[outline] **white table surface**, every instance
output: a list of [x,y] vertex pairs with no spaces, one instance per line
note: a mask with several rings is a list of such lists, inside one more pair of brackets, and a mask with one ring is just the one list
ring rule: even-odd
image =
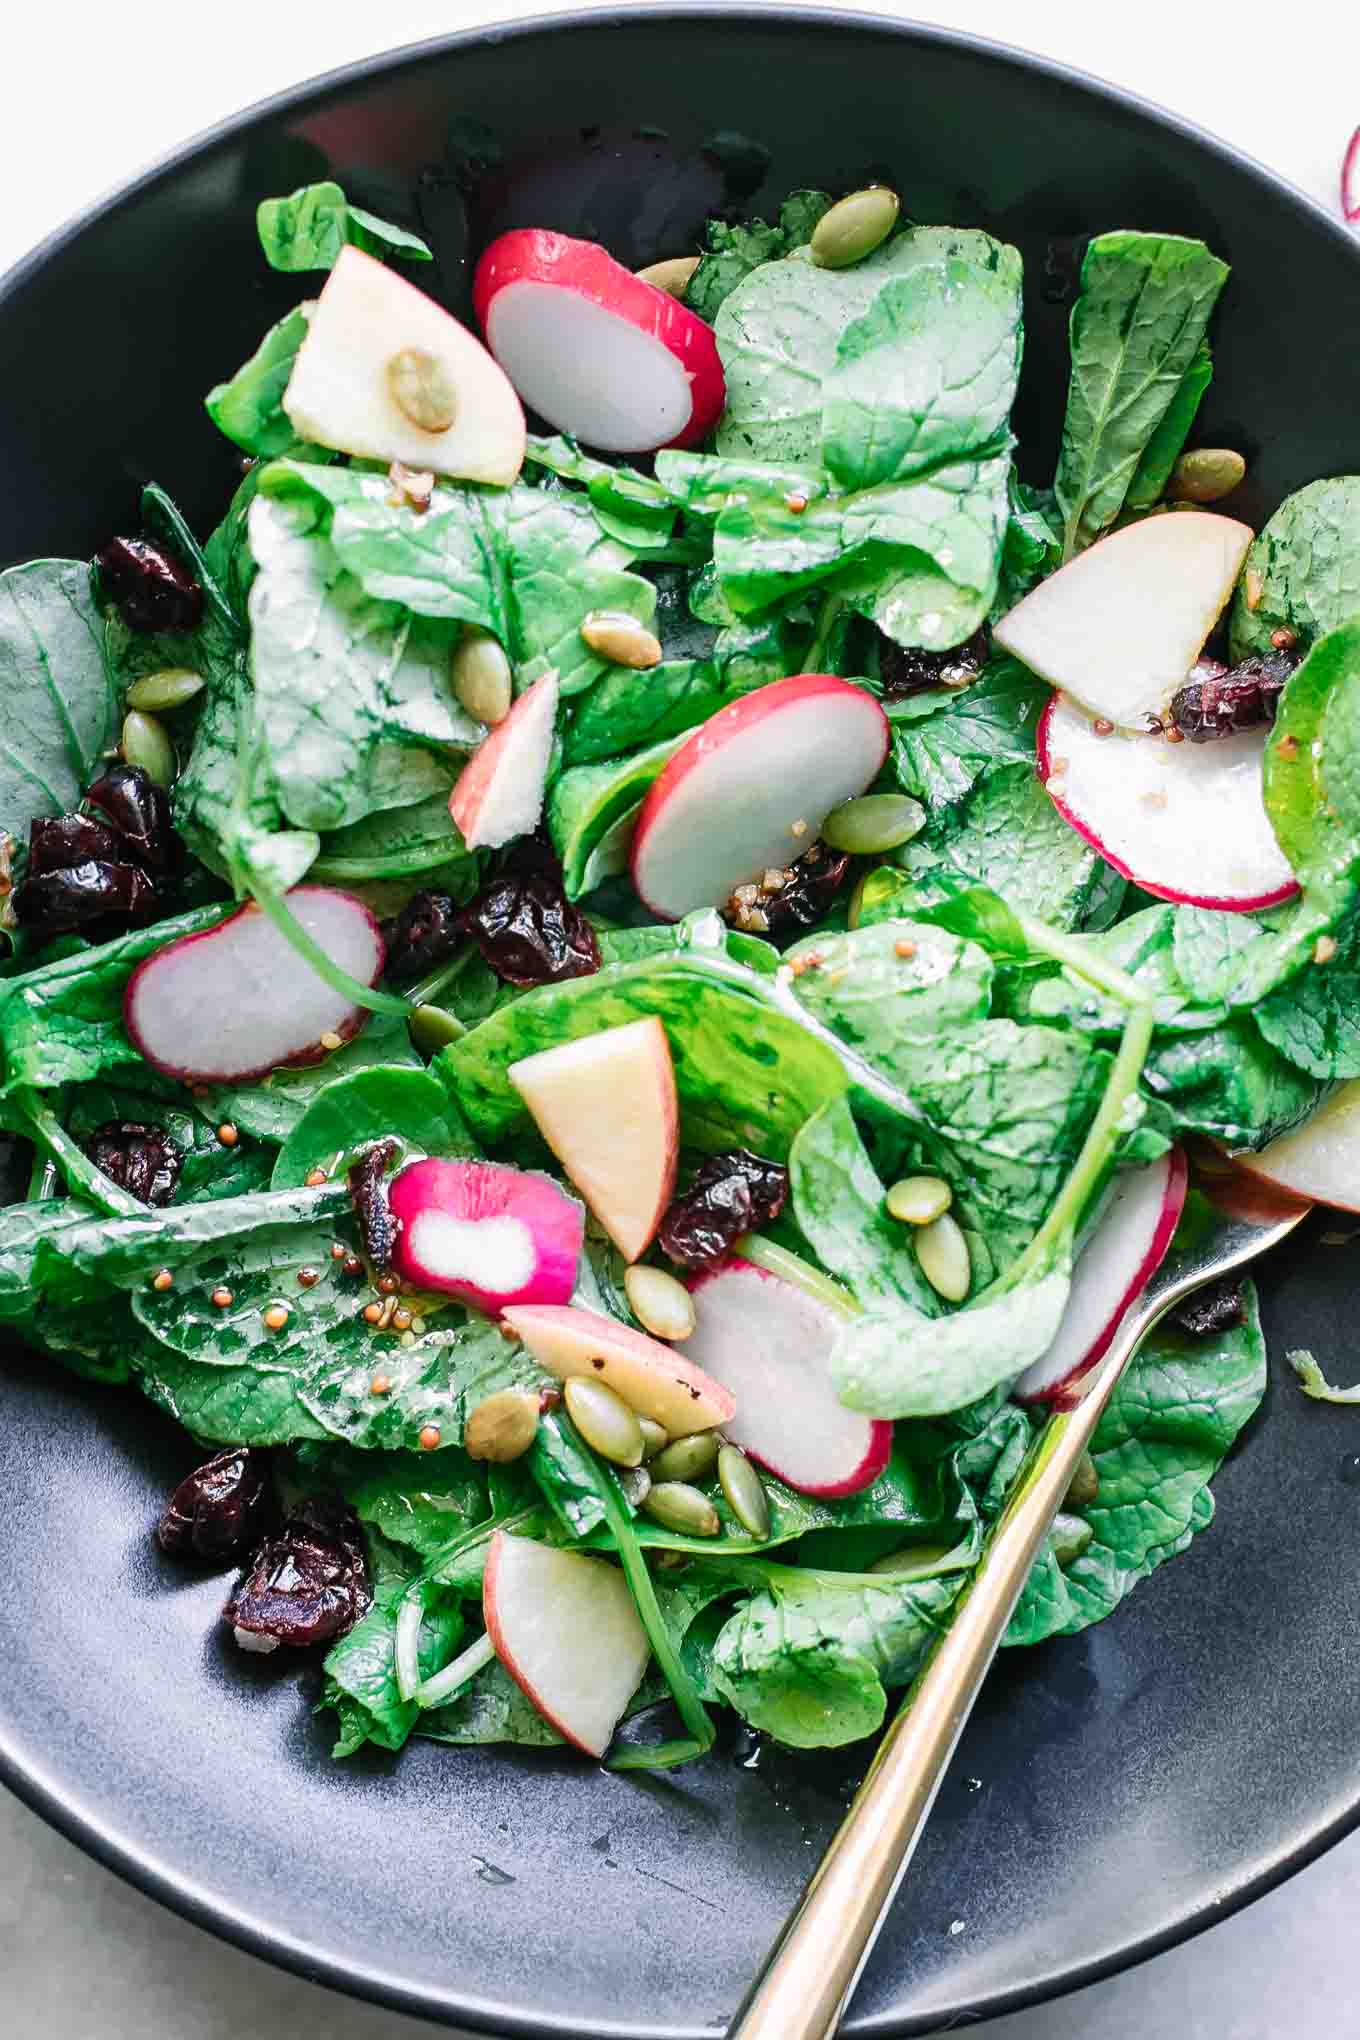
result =
[[[78,6],[29,7],[5,28],[0,157],[0,271],[89,202],[203,127],[294,82],[374,52],[476,24],[556,11],[528,0],[215,0],[78,0]],[[9,2040],[268,2040],[416,2040],[431,2027],[339,1999],[243,1956],[151,1905],[0,1792],[0,2032]],[[1360,116],[1360,33],[1352,0],[1296,0],[1268,11],[1256,0],[1142,0],[1133,8],[1099,0],[963,0],[910,7],[880,3],[863,10],[937,21],[1026,46],[1108,78],[1189,116],[1267,162],[1335,209],[1340,155]],[[1055,2005],[989,2024],[987,2040],[1122,2040],[1161,2031],[1188,2040],[1327,2040],[1356,2031],[1356,1995],[1349,1972],[1360,1893],[1360,1838],[1353,1839],[1245,1914],[1155,1963]]]

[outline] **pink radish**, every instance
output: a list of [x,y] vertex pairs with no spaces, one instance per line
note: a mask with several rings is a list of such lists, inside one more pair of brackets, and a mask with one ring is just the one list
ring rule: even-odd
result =
[[646,1668],[651,1649],[622,1572],[607,1560],[498,1531],[492,1539],[483,1578],[483,1611],[488,1636],[498,1658],[535,1708],[571,1744],[597,1759],[602,1756]]
[[724,1426],[727,1436],[793,1489],[826,1497],[848,1495],[873,1483],[887,1463],[892,1449],[893,1424],[847,1409],[837,1397],[826,1363],[847,1314],[809,1291],[763,1267],[731,1256],[692,1280],[697,1322],[685,1352],[734,1395],[737,1413]]
[[424,1159],[403,1167],[388,1185],[388,1204],[398,1228],[392,1263],[403,1280],[420,1288],[457,1296],[493,1316],[511,1304],[564,1304],[574,1290],[584,1234],[584,1210],[545,1176],[494,1163]]
[[578,1307],[515,1306],[504,1311],[504,1321],[543,1368],[565,1381],[580,1376],[600,1380],[615,1390],[637,1413],[658,1422],[674,1438],[728,1423],[736,1404],[726,1388],[670,1346],[597,1313]]
[[1351,137],[1343,158],[1340,195],[1343,216],[1348,223],[1360,223],[1360,127],[1356,128]]
[[1013,1391],[1017,1400],[1070,1408],[1078,1398],[1074,1391],[1083,1376],[1106,1353],[1128,1308],[1146,1286],[1166,1255],[1180,1218],[1188,1186],[1188,1169],[1183,1150],[1174,1147],[1166,1156],[1120,1178],[1108,1206],[1079,1255],[1061,1328],[1049,1351],[1024,1372]]
[[1253,1176],[1295,1196],[1352,1211],[1360,1211],[1360,1079],[1344,1083],[1304,1125],[1276,1139],[1259,1152],[1235,1155],[1234,1164]]
[[463,770],[449,798],[450,815],[469,848],[498,848],[534,830],[541,819],[560,688],[556,672],[547,672],[520,696],[505,719],[486,737]]
[[520,229],[502,235],[481,255],[473,285],[474,306],[491,351],[526,404],[559,429],[605,451],[636,452],[699,443],[715,425],[726,401],[723,372],[712,329],[674,297],[631,273],[596,244],[544,229]]
[[768,684],[730,703],[697,729],[672,757],[643,800],[633,839],[632,876],[640,898],[658,918],[674,920],[699,907],[723,907],[737,886],[792,863],[812,845],[828,812],[866,790],[883,765],[889,746],[889,724],[878,702],[863,689],[832,675],[802,674]]
[[1170,744],[1161,736],[1114,731],[1099,735],[1086,712],[1060,694],[1044,710],[1037,731],[1037,769],[1061,815],[1118,871],[1158,898],[1229,911],[1252,911],[1280,903],[1297,892],[1297,882],[1272,829],[1262,798],[1262,761],[1269,730],[1248,731],[1202,744]]
[[[264,1076],[274,1069],[317,1061],[363,1028],[369,1016],[318,976],[260,908],[251,903],[210,930],[179,938],[145,960],[132,975],[124,994],[124,1024],[133,1043],[150,1064],[167,1074],[190,1082],[237,1083]],[[363,985],[376,984],[385,963],[385,948],[377,922],[365,904],[347,892],[316,886],[299,886],[286,896],[295,919],[343,971]]]

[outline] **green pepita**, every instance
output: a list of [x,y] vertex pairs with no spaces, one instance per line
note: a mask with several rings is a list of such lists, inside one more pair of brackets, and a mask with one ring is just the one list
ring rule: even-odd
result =
[[1200,504],[1215,502],[1229,494],[1241,484],[1246,474],[1246,460],[1235,450],[1219,448],[1200,448],[1181,455],[1172,469],[1166,490],[1168,499]]
[[580,635],[585,644],[600,657],[612,663],[636,669],[648,669],[661,662],[662,648],[656,636],[635,618],[625,612],[595,611],[586,616],[580,626]]
[[948,1211],[929,1223],[918,1228],[914,1241],[920,1268],[936,1292],[948,1301],[961,1302],[967,1296],[971,1283],[971,1263],[966,1239],[959,1225]]
[[895,1219],[914,1226],[930,1225],[948,1212],[952,1203],[952,1190],[943,1179],[929,1175],[916,1175],[904,1178],[893,1184],[887,1193],[885,1201],[887,1211]]
[[771,1519],[768,1495],[753,1465],[740,1449],[725,1442],[718,1453],[717,1470],[723,1494],[734,1516],[751,1537],[762,1541],[770,1535]]
[[1081,1556],[1090,1546],[1094,1537],[1094,1527],[1083,1517],[1061,1511],[1055,1517],[1050,1530],[1050,1543],[1055,1557],[1060,1565],[1067,1565]]
[[513,677],[510,662],[498,639],[491,633],[479,627],[468,625],[453,652],[450,669],[452,685],[459,704],[476,720],[492,727],[505,719],[512,705]]
[[716,1508],[699,1489],[681,1482],[668,1481],[654,1484],[642,1506],[645,1513],[665,1527],[679,1534],[701,1537],[714,1537],[720,1534],[721,1524]]
[[719,1439],[711,1430],[681,1437],[670,1444],[650,1462],[650,1470],[654,1480],[661,1482],[690,1482],[709,1478],[719,1458]]
[[669,1435],[661,1425],[651,1418],[640,1416],[638,1420],[644,1442],[644,1461],[649,1462],[669,1444]]
[[424,1004],[412,1009],[408,1022],[408,1031],[412,1044],[423,1057],[430,1060],[443,1048],[462,1037],[467,1031],[463,1024],[452,1014],[434,1005]]
[[696,1321],[693,1300],[688,1290],[673,1276],[663,1269],[640,1264],[628,1268],[624,1277],[624,1288],[630,1307],[645,1330],[660,1340],[682,1341],[693,1333]]
[[638,278],[681,300],[689,283],[701,259],[697,254],[658,261],[637,271]]
[[634,1509],[641,1509],[651,1489],[652,1481],[650,1473],[645,1466],[621,1468],[618,1476],[621,1487],[627,1500]]
[[522,1390],[502,1390],[486,1398],[469,1413],[464,1430],[464,1449],[472,1459],[504,1463],[520,1458],[532,1444],[538,1428],[540,1415],[539,1398],[535,1392]]
[[169,667],[147,675],[133,683],[127,690],[126,705],[128,709],[146,712],[161,712],[178,708],[196,697],[204,688],[203,676],[186,667]]
[[154,782],[167,788],[174,782],[176,766],[174,746],[163,724],[156,717],[134,710],[125,717],[121,731],[120,752],[125,763],[143,769]]
[[894,229],[900,212],[899,194],[884,186],[872,186],[849,195],[830,208],[822,217],[813,233],[810,250],[813,262],[820,267],[839,269],[858,263],[874,251]]
[[443,433],[453,425],[457,409],[456,393],[443,365],[433,355],[421,349],[404,348],[389,358],[386,367],[388,388],[394,402],[405,418],[420,430],[433,434]]
[[925,825],[926,812],[918,802],[905,795],[882,794],[864,796],[848,801],[828,815],[821,829],[822,839],[835,849],[857,855],[872,855],[889,851],[915,837]]
[[1099,1476],[1094,1459],[1087,1451],[1080,1458],[1064,1499],[1065,1506],[1077,1509],[1088,1507],[1097,1500],[1099,1489]]
[[871,1572],[888,1576],[919,1576],[930,1572],[951,1554],[953,1547],[914,1543],[875,1560],[868,1568]]
[[619,1466],[635,1467],[641,1464],[644,1451],[643,1438],[638,1419],[628,1404],[604,1383],[584,1377],[577,1377],[566,1382],[564,1398],[568,1413],[587,1444],[604,1458]]

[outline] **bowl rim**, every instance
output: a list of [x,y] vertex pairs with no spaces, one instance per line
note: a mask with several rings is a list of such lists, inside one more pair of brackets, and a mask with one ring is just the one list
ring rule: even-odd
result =
[[[578,6],[450,31],[336,66],[253,102],[196,132],[70,216],[0,275],[0,311],[81,235],[253,127],[376,80],[418,69],[457,50],[529,40],[549,32],[666,23],[853,30],[898,42],[954,50],[1000,69],[1027,71],[1176,133],[1267,189],[1360,263],[1360,236],[1312,194],[1213,131],[1137,92],[1025,47],[952,27],[835,4],[789,4],[789,0],[648,0],[648,4]],[[569,2015],[520,2013],[472,1995],[414,1984],[373,1964],[347,1963],[223,1899],[196,1879],[162,1865],[153,1848],[127,1841],[96,1809],[82,1804],[39,1757],[15,1749],[0,1722],[0,1785],[99,1863],[191,1924],[308,1981],[405,2015],[517,2040],[579,2040],[584,2030]],[[1140,1941],[1075,1965],[1055,1984],[1051,1978],[995,1990],[958,2013],[969,2024],[1058,1998],[1119,1973],[1185,1942],[1270,1892],[1360,1827],[1360,1791],[1352,1802],[1297,1843],[1258,1861],[1189,1912]],[[865,2020],[848,2019],[845,2034],[902,2036],[936,2030],[935,2016],[888,2013]],[[637,2028],[612,2021],[591,2030],[603,2040],[630,2040]],[[654,2040],[689,2040],[690,2028],[653,2028]]]

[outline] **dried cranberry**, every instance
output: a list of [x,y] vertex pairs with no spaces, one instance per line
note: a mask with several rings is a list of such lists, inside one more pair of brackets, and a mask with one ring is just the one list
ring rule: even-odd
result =
[[740,930],[783,939],[816,927],[827,914],[835,897],[850,876],[851,856],[817,841],[797,862],[780,873],[776,884],[768,873],[760,882],[738,887],[723,911],[731,923]]
[[372,1599],[358,1518],[349,1506],[320,1498],[303,1501],[286,1521],[280,1534],[266,1539],[253,1556],[251,1567],[223,1613],[237,1632],[238,1640],[261,1639],[252,1647],[268,1649],[282,1643],[301,1648],[332,1639],[348,1631],[364,1615]]
[[961,645],[942,651],[929,651],[922,648],[900,646],[885,636],[880,637],[880,676],[885,696],[890,699],[900,699],[941,686],[962,686],[978,676],[990,654],[985,628],[980,628]]
[[365,1250],[373,1267],[381,1273],[389,1266],[397,1228],[390,1212],[383,1178],[401,1150],[398,1140],[388,1138],[376,1142],[362,1153],[347,1171],[347,1184],[361,1230]]
[[203,602],[202,591],[183,565],[164,549],[146,538],[114,537],[95,556],[102,583],[130,629],[140,632],[185,632],[194,630],[200,621]]
[[559,867],[546,846],[535,838],[516,846],[499,875],[483,888],[459,917],[459,929],[473,939],[490,969],[504,981],[524,988],[588,976],[600,968],[601,958],[595,931],[582,912],[566,898]]
[[163,1206],[172,1202],[179,1181],[184,1153],[160,1127],[133,1122],[109,1122],[97,1128],[84,1143],[85,1152],[101,1171],[124,1190],[148,1205]]
[[658,1238],[663,1251],[674,1261],[692,1268],[702,1268],[720,1259],[743,1234],[778,1217],[788,1196],[789,1181],[787,1169],[742,1148],[711,1156],[699,1169],[689,1189],[671,1204],[661,1222]]
[[98,811],[98,818],[116,832],[124,846],[122,854],[154,874],[169,870],[176,860],[179,844],[173,829],[169,794],[140,767],[118,764],[110,767],[88,790],[84,802]]
[[1302,653],[1292,647],[1282,647],[1263,654],[1251,655],[1229,670],[1215,660],[1202,660],[1193,668],[1187,684],[1174,695],[1170,707],[1170,724],[1193,742],[1202,743],[1273,723],[1281,691],[1302,660]]
[[386,975],[395,982],[410,982],[439,965],[453,953],[461,938],[456,904],[448,894],[427,890],[414,894],[394,920],[386,924],[382,930],[386,946]]
[[1246,1320],[1245,1300],[1239,1282],[1231,1276],[1226,1276],[1196,1292],[1183,1304],[1171,1312],[1171,1321],[1196,1337],[1208,1337],[1228,1329],[1244,1324]]
[[71,814],[52,819],[36,819],[31,823],[27,869],[28,877],[37,877],[74,868],[87,862],[119,863],[125,861],[125,851],[117,834],[97,821],[80,814]]
[[172,1493],[154,1535],[162,1551],[190,1555],[208,1559],[223,1558],[247,1547],[259,1533],[269,1496],[264,1454],[249,1448],[232,1447],[218,1453],[181,1482]]
[[132,864],[92,861],[22,881],[13,894],[15,917],[21,926],[42,937],[86,930],[112,916],[128,922],[148,918],[156,908],[155,891],[146,875]]

